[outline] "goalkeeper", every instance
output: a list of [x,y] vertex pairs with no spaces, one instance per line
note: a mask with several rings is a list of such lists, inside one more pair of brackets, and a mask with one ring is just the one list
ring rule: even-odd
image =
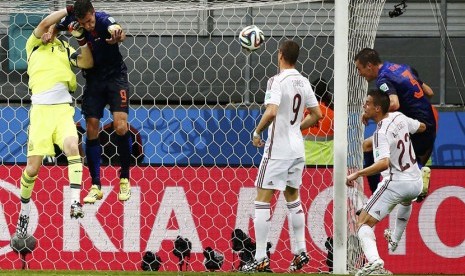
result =
[[[76,126],[73,119],[75,109],[69,104],[73,101],[70,92],[74,92],[77,86],[76,76],[72,70],[71,65],[83,68],[89,68],[93,66],[93,59],[89,48],[84,44],[81,48],[81,54],[77,54],[75,50],[66,42],[56,38],[54,34],[49,31],[58,21],[72,11],[72,5],[64,9],[56,11],[45,17],[33,31],[26,44],[27,61],[28,65],[27,72],[29,76],[29,88],[32,94],[31,98],[32,106],[30,110],[30,122],[28,132],[27,163],[20,180],[21,186],[20,190],[21,210],[16,231],[17,237],[26,237],[29,219],[31,194],[44,156],[49,155],[54,156],[54,144],[58,145],[67,156],[68,164],[68,173],[71,191],[71,203],[70,214],[71,218],[79,218],[84,216],[80,199],[80,192],[82,177],[82,163],[78,148],[78,136]],[[72,34],[79,37],[79,30],[73,30]]]
[[86,144],[85,149],[87,162],[92,180],[92,185],[88,194],[84,199],[84,203],[94,203],[102,198],[103,194],[101,190],[100,169],[102,150],[98,137],[100,122],[107,103],[113,116],[113,124],[117,138],[116,142],[117,150],[121,164],[120,177],[120,190],[117,198],[122,201],[128,200],[131,195],[129,177],[130,179],[131,138],[128,125],[129,97],[129,87],[127,69],[120,52],[118,43],[124,41],[125,34],[114,18],[105,12],[95,11],[90,0],[77,0],[74,4],[74,14],[69,15],[57,25],[57,29],[63,30],[76,19],[85,30],[81,39],[86,40],[91,46],[94,63],[94,68],[82,71],[86,81],[82,101],[82,112],[86,121]]

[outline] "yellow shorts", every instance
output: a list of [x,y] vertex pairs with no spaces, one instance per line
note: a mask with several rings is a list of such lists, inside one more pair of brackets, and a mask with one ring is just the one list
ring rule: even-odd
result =
[[333,165],[333,140],[325,141],[313,141],[305,140],[305,161],[306,165]]
[[58,104],[56,105],[32,105],[30,112],[30,122],[28,130],[28,145],[27,156],[43,156],[48,155],[53,156],[55,155],[54,144],[57,144],[62,151],[65,138],[70,137],[78,137],[76,126],[74,120],[75,108],[67,104]]

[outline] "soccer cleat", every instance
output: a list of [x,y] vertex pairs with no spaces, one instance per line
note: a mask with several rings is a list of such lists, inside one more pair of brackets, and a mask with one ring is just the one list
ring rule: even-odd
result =
[[397,249],[398,245],[398,243],[394,241],[393,241],[392,237],[392,233],[390,229],[385,229],[384,232],[384,236],[388,243],[388,247],[391,252],[393,252]]
[[118,199],[121,201],[125,201],[129,199],[131,196],[131,189],[129,181],[127,178],[121,178],[120,183],[120,190],[118,195]]
[[425,199],[428,194],[430,182],[431,170],[430,168],[425,166],[424,168],[423,166],[421,170],[422,174],[423,186],[422,190],[420,194],[417,198],[416,200],[417,202],[421,202]]
[[306,252],[302,252],[299,254],[294,256],[293,261],[292,259],[291,264],[289,270],[291,272],[293,272],[299,270],[306,264],[309,263],[310,259]]
[[92,204],[96,202],[97,200],[101,200],[103,196],[103,192],[99,189],[97,185],[92,185],[90,190],[88,194],[84,199],[84,203],[90,203]]
[[84,217],[84,213],[83,212],[81,203],[77,202],[75,202],[71,205],[70,210],[70,217],[78,219],[78,218],[82,218]]
[[361,269],[356,272],[355,276],[362,276],[369,275],[376,271],[378,271],[384,268],[384,262],[382,259],[378,259],[371,263],[366,263]]
[[270,265],[270,261],[266,256],[262,261],[258,261],[254,260],[255,261],[246,264],[242,266],[242,271],[245,272],[271,272]]
[[17,225],[16,232],[17,237],[22,239],[26,238],[27,234],[27,229],[29,221],[29,216],[27,215],[20,215],[18,221]]

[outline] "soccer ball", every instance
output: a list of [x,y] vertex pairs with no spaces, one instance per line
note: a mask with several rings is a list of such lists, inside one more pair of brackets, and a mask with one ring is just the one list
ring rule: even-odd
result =
[[239,37],[240,42],[242,47],[247,50],[250,51],[254,51],[260,48],[260,47],[263,43],[265,40],[264,34],[262,30],[256,26],[255,25],[251,25],[246,27],[240,32]]

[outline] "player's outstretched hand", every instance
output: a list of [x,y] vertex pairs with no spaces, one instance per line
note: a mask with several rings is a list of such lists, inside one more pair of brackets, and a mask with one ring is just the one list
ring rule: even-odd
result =
[[68,26],[68,30],[71,34],[74,38],[75,37],[81,47],[87,43],[84,33],[84,28],[76,21],[72,21]]
[[117,43],[121,41],[123,32],[122,29],[114,29],[111,33],[111,38],[105,40],[109,44],[113,44]]
[[359,177],[358,172],[354,172],[356,173],[353,173],[348,176],[347,177],[346,181],[346,185],[350,187],[354,187],[356,185],[356,181],[358,177]]

